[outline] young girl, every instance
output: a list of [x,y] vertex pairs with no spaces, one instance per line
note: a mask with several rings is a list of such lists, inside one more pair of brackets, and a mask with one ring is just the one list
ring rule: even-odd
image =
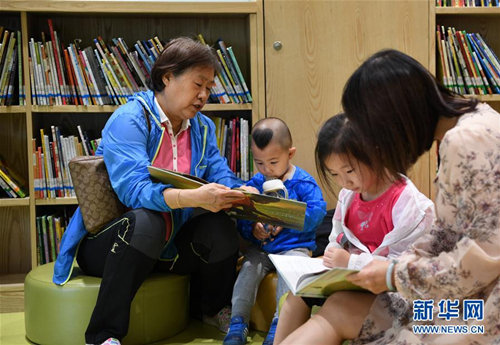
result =
[[[315,152],[317,169],[321,178],[333,193],[332,187],[328,182],[331,177],[342,189],[338,196],[338,202],[333,219],[333,228],[329,238],[330,242],[325,251],[323,259],[325,267],[345,267],[355,269],[361,269],[375,258],[380,259],[388,259],[398,256],[429,228],[434,218],[434,204],[420,192],[408,178],[402,175],[397,179],[379,179],[371,168],[372,162],[364,149],[361,141],[346,118],[345,114],[342,113],[329,119],[320,130]],[[322,305],[326,299],[303,298],[289,294],[281,311],[275,339],[278,344],[309,319],[312,305]],[[363,298],[372,298],[370,294],[361,294]]]

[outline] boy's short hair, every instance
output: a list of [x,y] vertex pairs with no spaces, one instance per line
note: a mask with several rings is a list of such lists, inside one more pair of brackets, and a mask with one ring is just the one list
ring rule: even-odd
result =
[[270,117],[259,120],[253,127],[251,134],[252,140],[255,145],[261,150],[268,146],[271,141],[276,141],[282,148],[287,150],[292,147],[292,137],[290,131],[288,127],[284,121],[278,118]]

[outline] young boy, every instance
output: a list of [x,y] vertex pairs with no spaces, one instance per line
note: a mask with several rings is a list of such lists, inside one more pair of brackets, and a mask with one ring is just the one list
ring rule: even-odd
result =
[[[293,199],[307,203],[306,216],[303,231],[273,226],[268,224],[254,223],[247,221],[238,221],[238,228],[242,237],[252,243],[247,251],[233,291],[231,321],[229,330],[223,342],[224,345],[242,345],[246,343],[250,313],[255,301],[259,285],[263,278],[270,272],[276,269],[268,257],[268,254],[307,256],[315,249],[315,231],[322,221],[326,213],[326,205],[321,191],[313,177],[300,168],[292,165],[290,161],[296,152],[296,148],[292,146],[292,140],[290,132],[286,124],[278,118],[266,118],[257,122],[251,132],[252,141],[251,148],[254,161],[259,172],[245,185],[255,187],[262,193],[264,182],[273,179],[280,179],[287,190],[289,199]],[[268,345],[273,343],[278,320],[278,310],[276,310],[269,332],[263,344]],[[282,295],[288,291],[286,284],[279,276],[276,295],[277,303]]]

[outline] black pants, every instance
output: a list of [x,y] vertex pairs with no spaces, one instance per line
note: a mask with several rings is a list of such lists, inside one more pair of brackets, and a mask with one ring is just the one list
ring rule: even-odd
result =
[[137,291],[150,272],[169,272],[179,274],[191,274],[191,311],[198,315],[204,314],[212,316],[225,306],[230,304],[231,297],[236,275],[236,264],[238,249],[238,237],[234,223],[225,213],[207,213],[191,219],[184,224],[174,240],[179,254],[177,262],[157,260],[165,244],[166,226],[161,213],[144,209],[137,209],[126,213],[117,220],[112,222],[102,231],[96,235],[88,235],[80,245],[77,257],[78,264],[86,274],[102,278],[98,299],[85,335],[87,343],[98,344],[111,337],[121,340],[128,333],[131,303]]

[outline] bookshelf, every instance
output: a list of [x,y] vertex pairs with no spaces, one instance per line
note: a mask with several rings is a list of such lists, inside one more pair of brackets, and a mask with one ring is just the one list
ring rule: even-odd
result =
[[[441,25],[446,27],[454,27],[458,30],[465,30],[469,33],[480,33],[498,57],[500,53],[500,7],[478,7],[474,8],[460,7],[435,7],[435,1],[431,0],[429,2],[430,23],[429,44],[429,63],[430,71],[436,75],[437,71],[437,62],[436,35],[436,26]],[[487,103],[493,108],[500,112],[500,94],[494,94],[492,95],[468,95],[465,97],[475,97],[481,102]],[[437,165],[437,152],[434,147],[431,151],[430,167],[431,181],[433,181],[436,175]],[[431,198],[435,197],[434,187],[431,183]]]
[[0,126],[5,134],[0,135],[0,146],[7,162],[29,181],[29,196],[23,199],[0,199],[0,293],[19,290],[19,284],[23,283],[25,275],[37,264],[36,234],[36,217],[65,208],[74,211],[77,204],[77,198],[34,199],[34,176],[32,167],[31,139],[35,138],[40,146],[40,127],[49,132],[51,124],[61,126],[64,135],[77,135],[77,124],[93,131],[97,139],[109,116],[118,106],[48,106],[32,105],[29,75],[28,42],[31,38],[41,40],[42,30],[50,40],[47,19],[52,19],[54,26],[65,45],[77,38],[82,40],[81,47],[94,46],[93,37],[101,36],[107,44],[115,37],[122,37],[129,43],[156,36],[164,40],[179,36],[194,37],[201,32],[208,44],[214,44],[219,37],[233,48],[243,75],[252,94],[253,102],[245,104],[207,104],[202,112],[209,116],[238,116],[249,119],[252,123],[265,116],[264,87],[262,0],[250,1],[209,2],[155,1],[89,1],[69,0],[29,1],[13,0],[0,4],[0,25],[22,31],[23,69],[26,98],[26,106],[0,107]]

